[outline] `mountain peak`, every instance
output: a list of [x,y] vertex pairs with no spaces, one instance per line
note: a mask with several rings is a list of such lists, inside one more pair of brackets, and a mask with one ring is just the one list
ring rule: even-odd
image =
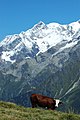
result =
[[47,27],[44,22],[40,21],[40,22],[37,23],[39,24],[34,25],[33,29],[35,30],[36,29],[40,30],[41,29],[45,29],[43,28]]
[[40,21],[39,20],[38,25],[44,25],[46,24],[42,21]]

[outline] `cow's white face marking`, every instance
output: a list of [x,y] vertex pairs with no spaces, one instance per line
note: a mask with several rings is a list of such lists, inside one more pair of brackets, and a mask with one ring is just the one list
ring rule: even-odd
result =
[[55,102],[56,100],[56,105],[54,106],[58,107],[59,105],[60,100],[56,99]]

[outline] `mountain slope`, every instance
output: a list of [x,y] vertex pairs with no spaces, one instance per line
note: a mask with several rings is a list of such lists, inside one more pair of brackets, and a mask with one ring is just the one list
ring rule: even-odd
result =
[[5,120],[3,119],[10,120],[37,120],[35,119],[42,120],[69,120],[67,119],[72,120],[80,120],[80,115],[79,115],[72,113],[63,113],[58,111],[54,111],[39,109],[25,108],[21,106],[17,106],[17,105],[12,103],[0,102],[0,120]]
[[66,102],[64,108],[67,109],[71,106],[75,111],[80,112],[78,107],[80,104],[79,95],[80,91],[79,87],[80,83],[80,21],[75,22],[68,25],[61,25],[57,23],[52,23],[45,25],[42,21],[37,24],[31,29],[27,30],[26,32],[22,32],[19,34],[7,36],[0,44],[0,100],[11,101],[12,101],[25,106],[30,106],[30,101],[29,99],[31,94],[35,92],[35,93],[39,93],[50,96],[51,97],[59,98]]

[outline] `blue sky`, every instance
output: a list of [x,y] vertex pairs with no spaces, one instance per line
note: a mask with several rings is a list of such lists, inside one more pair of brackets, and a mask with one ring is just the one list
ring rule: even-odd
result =
[[21,32],[21,31],[25,31],[30,28],[34,25],[40,21],[43,21],[44,23],[57,22],[63,24],[67,24],[76,21],[80,19],[80,0],[0,0],[0,40],[2,40],[6,35],[15,34],[15,33],[17,34]]

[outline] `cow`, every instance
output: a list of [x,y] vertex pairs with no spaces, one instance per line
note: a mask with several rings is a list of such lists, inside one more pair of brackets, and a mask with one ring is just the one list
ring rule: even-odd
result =
[[32,106],[32,108],[38,107],[38,106],[43,108],[47,108],[48,109],[53,110],[59,106],[59,104],[63,103],[60,101],[61,100],[51,98],[46,96],[44,96],[40,94],[32,94],[30,97],[31,102]]

